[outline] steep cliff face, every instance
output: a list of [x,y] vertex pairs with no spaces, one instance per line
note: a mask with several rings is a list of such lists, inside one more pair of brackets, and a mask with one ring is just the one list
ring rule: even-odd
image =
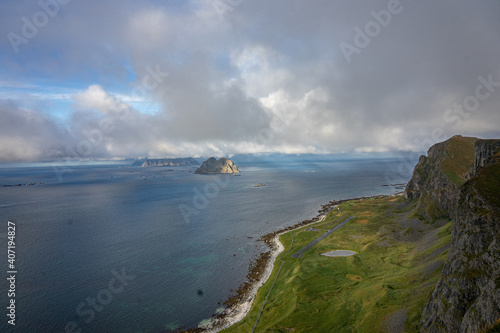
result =
[[433,221],[439,218],[452,216],[458,197],[459,187],[465,182],[467,173],[474,159],[474,145],[478,138],[455,136],[444,142],[440,143],[433,146],[429,149],[427,157],[422,155],[414,170],[412,178],[407,185],[405,192],[406,199],[419,199],[417,209],[417,213],[429,221]]
[[496,140],[477,140],[475,147],[475,159],[473,164],[468,175],[468,178],[477,177],[480,169],[484,167],[493,163],[494,159],[498,159],[498,154],[500,147],[500,141]]
[[475,147],[475,158],[470,174],[472,178],[460,187],[455,210],[453,216],[452,246],[438,283],[423,311],[420,323],[420,330],[424,332],[484,332],[500,322],[500,140],[477,140]]
[[171,158],[157,159],[149,159],[140,159],[134,162],[131,166],[151,167],[172,166],[192,166],[200,164],[194,159],[192,158],[177,158],[169,159]]
[[212,157],[207,160],[203,162],[201,166],[194,173],[201,174],[224,173],[240,173],[236,166],[231,160],[226,158],[222,158],[218,160],[214,157]]

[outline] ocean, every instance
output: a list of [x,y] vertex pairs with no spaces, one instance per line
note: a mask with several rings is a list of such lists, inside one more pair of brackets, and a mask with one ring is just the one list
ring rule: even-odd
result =
[[10,281],[2,279],[0,301],[3,309],[0,332],[170,332],[178,327],[194,328],[220,310],[222,303],[245,279],[250,261],[267,248],[257,239],[263,235],[314,217],[321,205],[333,200],[399,192],[402,188],[388,185],[406,183],[412,175],[398,173],[399,159],[324,159],[320,161],[284,159],[274,163],[269,161],[235,161],[242,175],[196,175],[193,167],[169,167],[143,168],[120,164],[100,164],[72,166],[59,173],[51,166],[42,164],[0,167],[0,228],[1,266],[7,278],[7,225],[9,220],[16,226],[15,243],[15,327],[7,323]]

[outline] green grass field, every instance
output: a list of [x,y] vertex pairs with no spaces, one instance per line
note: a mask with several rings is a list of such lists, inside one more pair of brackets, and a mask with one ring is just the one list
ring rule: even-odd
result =
[[[408,332],[416,332],[418,323],[423,306],[429,297],[439,277],[451,240],[451,222],[441,226],[430,226],[411,218],[416,203],[406,203],[399,199],[389,197],[380,199],[370,199],[343,203],[341,212],[330,212],[325,220],[312,226],[320,231],[307,231],[308,226],[283,234],[280,239],[286,249],[277,260],[273,273],[264,286],[258,292],[251,311],[244,320],[222,332],[251,332],[264,300],[272,284],[282,260],[285,262],[272,290],[254,332],[399,332],[403,329]],[[292,254],[351,214],[357,216],[304,254],[302,258],[292,258]],[[336,249],[356,251],[356,255],[349,257],[327,257],[319,254]],[[293,238],[293,246],[287,254],[291,244]]]
[[452,141],[451,139],[445,149],[446,153],[446,159],[440,164],[449,179],[459,186],[465,182],[465,176],[469,170],[474,161],[474,145],[478,138],[468,137],[454,137]]

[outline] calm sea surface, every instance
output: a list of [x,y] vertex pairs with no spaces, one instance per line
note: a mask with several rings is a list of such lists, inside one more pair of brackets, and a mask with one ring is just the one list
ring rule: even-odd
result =
[[[266,249],[257,239],[262,235],[316,216],[319,206],[331,200],[394,193],[399,190],[387,183],[406,183],[410,177],[391,172],[397,169],[399,161],[394,159],[371,159],[315,162],[303,161],[272,163],[240,163],[241,176],[223,175],[216,176],[196,175],[192,167],[139,168],[122,165],[98,165],[73,167],[59,179],[51,166],[14,167],[0,167],[0,259],[2,274],[0,332],[63,332],[72,327],[83,332],[169,332],[179,326],[194,327],[214,314],[220,305],[245,278],[250,260]],[[7,273],[7,220],[16,223],[16,327],[7,324],[8,287]],[[40,185],[13,187],[2,186],[40,182],[45,183]],[[390,181],[383,175],[391,171]],[[255,187],[260,182],[267,186]]]

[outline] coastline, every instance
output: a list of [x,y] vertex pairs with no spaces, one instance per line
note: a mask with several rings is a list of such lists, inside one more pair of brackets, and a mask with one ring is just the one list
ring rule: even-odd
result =
[[271,275],[274,269],[274,264],[279,255],[284,251],[284,245],[278,240],[281,233],[273,237],[270,242],[272,242],[270,254],[265,265],[261,278],[255,281],[251,287],[246,298],[238,301],[232,306],[225,310],[221,317],[216,319],[212,324],[212,327],[205,331],[211,333],[215,333],[227,328],[237,323],[245,318],[252,308],[253,302],[261,286],[265,284]]
[[249,281],[242,283],[233,295],[228,298],[224,303],[226,307],[221,313],[213,316],[207,324],[202,327],[179,331],[182,332],[191,333],[200,332],[215,333],[225,329],[241,321],[247,316],[251,309],[255,298],[259,290],[268,280],[274,269],[276,260],[281,253],[285,250],[283,244],[279,241],[279,237],[284,234],[308,225],[320,222],[326,217],[328,213],[339,205],[345,202],[354,200],[358,201],[370,199],[398,196],[405,192],[397,192],[397,193],[386,195],[378,195],[367,197],[360,197],[338,200],[333,200],[323,205],[314,218],[306,220],[280,230],[263,235],[259,240],[264,242],[271,249],[263,253],[250,264],[249,271],[247,277]]

